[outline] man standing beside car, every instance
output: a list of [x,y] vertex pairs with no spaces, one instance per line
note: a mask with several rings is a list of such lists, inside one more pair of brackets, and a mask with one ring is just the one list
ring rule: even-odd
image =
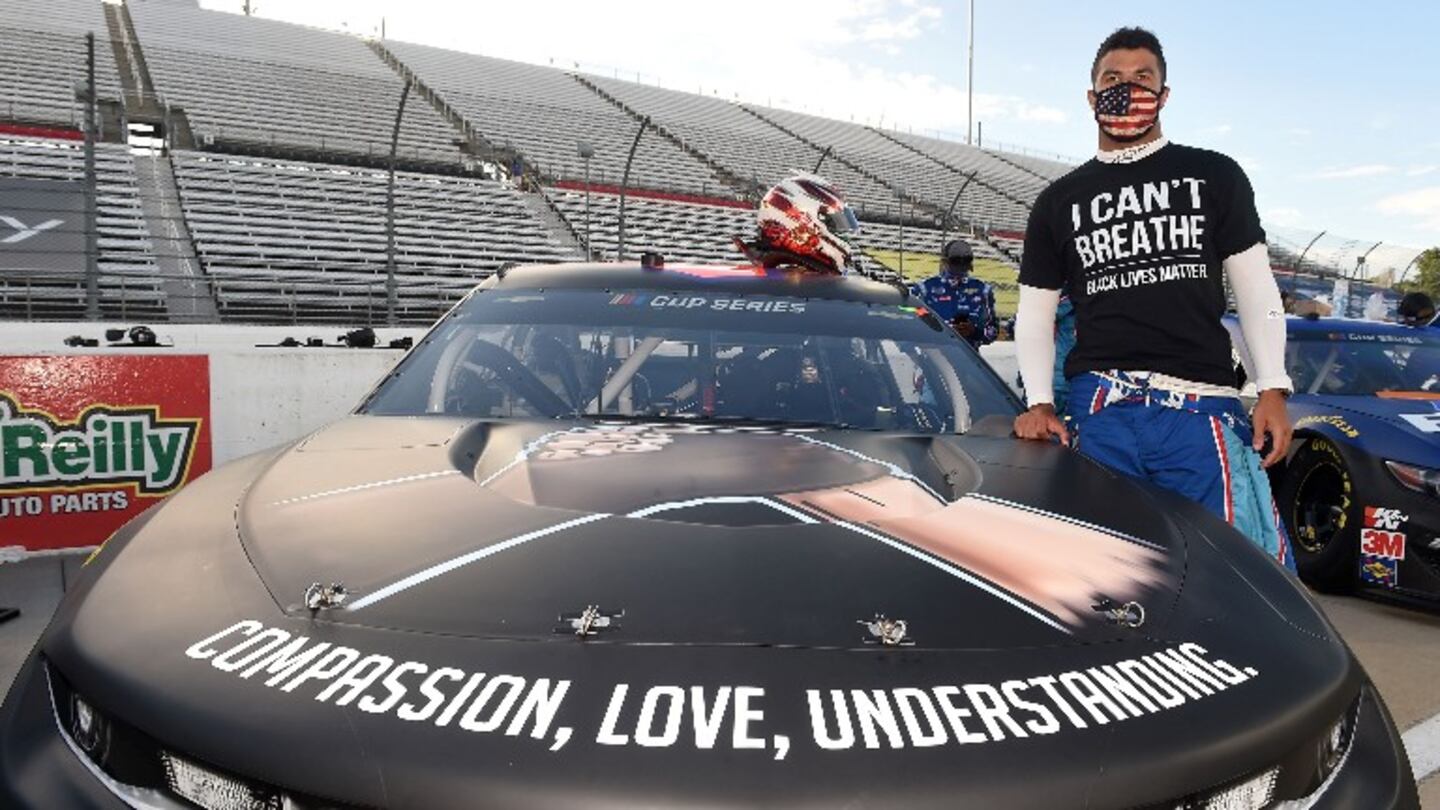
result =
[[[1289,568],[1294,566],[1263,468],[1284,459],[1293,431],[1284,402],[1292,387],[1284,368],[1285,317],[1248,178],[1234,160],[1215,152],[1168,143],[1158,119],[1169,98],[1163,49],[1155,35],[1141,28],[1121,28],[1104,40],[1093,62],[1089,100],[1098,125],[1098,155],[1050,185],[1038,196],[1029,218],[1022,261],[1016,346],[1029,409],[1015,420],[1015,432],[1022,439],[1071,441],[1070,432],[1056,414],[1051,377],[1055,354],[1053,323],[1062,290],[1067,290],[1076,312],[1076,343],[1065,364],[1074,449],[1111,469],[1177,492],[1208,507]],[[1256,367],[1259,400],[1248,420],[1239,400],[1229,337],[1221,321],[1226,305],[1225,278],[1233,291],[1243,333]]]

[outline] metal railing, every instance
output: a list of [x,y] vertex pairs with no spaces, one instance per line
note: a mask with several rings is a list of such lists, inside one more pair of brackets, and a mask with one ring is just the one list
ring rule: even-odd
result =
[[[99,277],[99,311],[102,319],[160,322],[185,322],[169,316],[172,310],[193,310],[179,305],[195,300],[212,298],[217,302],[221,322],[284,324],[339,323],[368,326],[385,326],[391,317],[384,274],[368,280],[340,278],[299,278],[282,274],[222,272],[205,277],[206,285],[191,285],[196,279],[190,276],[158,273],[123,273],[102,271]],[[38,271],[19,274],[7,270],[0,278],[0,318],[31,321],[83,319],[86,311],[84,273],[57,271]],[[396,282],[395,324],[422,325],[433,322],[470,289],[470,283],[404,280]]]

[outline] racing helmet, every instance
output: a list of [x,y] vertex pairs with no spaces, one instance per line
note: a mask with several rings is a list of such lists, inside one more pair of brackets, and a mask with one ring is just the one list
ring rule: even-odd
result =
[[843,235],[858,232],[860,225],[855,215],[838,190],[824,178],[808,173],[796,173],[770,188],[761,199],[758,211],[759,243],[772,259],[776,253],[819,272],[842,273],[854,266],[854,250]]

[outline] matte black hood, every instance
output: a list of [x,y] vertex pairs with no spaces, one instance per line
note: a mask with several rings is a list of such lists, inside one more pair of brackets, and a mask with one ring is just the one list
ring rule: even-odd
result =
[[[360,807],[834,806],[1131,807],[1173,799],[1268,767],[1318,738],[1356,697],[1363,675],[1315,608],[1273,563],[1197,508],[1123,481],[1060,449],[1000,438],[668,429],[355,417],[278,454],[239,460],[209,473],[112,540],[67,597],[39,648],[48,664],[89,701],[172,751],[253,780]],[[619,627],[581,641],[555,618],[593,604],[622,616]],[[355,592],[344,609],[312,613],[298,605],[306,584],[341,580]],[[628,459],[594,488],[606,502],[566,483],[568,465],[610,461]],[[859,622],[881,613],[905,621],[913,646],[882,647]],[[1088,602],[1103,595],[1143,606],[1144,621],[1118,624]],[[739,484],[725,464],[750,471]]]
[[240,508],[240,533],[248,555],[282,608],[303,615],[302,594],[312,582],[343,582],[353,596],[336,621],[411,630],[492,637],[552,637],[560,615],[595,605],[626,618],[617,642],[753,644],[852,648],[870,638],[859,622],[881,614],[907,621],[914,644],[944,648],[1023,647],[1119,637],[1123,631],[1099,605],[1137,603],[1159,627],[1181,587],[1185,539],[1164,520],[1135,521],[1131,527],[1086,525],[1086,506],[1115,500],[1082,490],[1093,474],[1073,477],[1080,500],[1057,511],[1049,471],[1015,466],[1016,457],[978,464],[962,439],[846,432],[714,428],[669,424],[466,423],[448,420],[354,417],[315,435],[277,459],[249,490]]

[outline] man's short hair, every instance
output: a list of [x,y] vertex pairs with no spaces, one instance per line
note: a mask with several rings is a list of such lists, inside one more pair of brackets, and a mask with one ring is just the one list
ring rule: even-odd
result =
[[1435,316],[1435,306],[1432,299],[1425,292],[1413,291],[1403,296],[1397,307],[1397,316],[1401,322],[1414,325],[1426,325]]
[[1125,49],[1145,49],[1151,51],[1155,56],[1159,65],[1161,83],[1164,84],[1168,72],[1162,47],[1157,37],[1151,31],[1138,27],[1122,27],[1113,32],[1101,43],[1092,65],[1092,84],[1098,77],[1099,66],[1103,57],[1111,51]]

